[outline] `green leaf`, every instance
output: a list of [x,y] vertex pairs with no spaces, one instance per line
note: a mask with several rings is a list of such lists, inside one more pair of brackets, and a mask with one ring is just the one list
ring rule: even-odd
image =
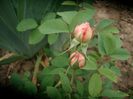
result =
[[73,1],[65,1],[61,4],[64,5],[66,5],[73,6],[77,4]]
[[52,57],[53,55],[53,51],[51,49],[44,47],[43,50],[45,52],[48,57]]
[[47,20],[50,20],[56,18],[56,13],[52,12],[47,13],[45,16],[44,15],[41,21],[41,25],[42,24]]
[[72,88],[71,88],[69,79],[66,74],[62,73],[60,73],[60,80],[63,88],[66,93],[71,93],[72,92]]
[[77,25],[78,25],[82,23],[90,20],[90,18],[91,20],[94,15],[96,11],[91,9],[86,9],[88,10],[82,10],[77,13],[72,19],[70,26],[70,30],[72,33],[74,29],[76,26]]
[[74,95],[74,99],[81,99],[80,95],[75,93]]
[[105,34],[103,33],[98,33],[98,48],[99,52],[103,57],[106,53],[104,46],[104,38]]
[[98,62],[96,60],[97,58],[100,62],[102,59],[102,58],[99,53],[95,51],[91,51],[91,54],[90,52],[88,57],[92,60],[96,62]]
[[61,16],[64,21],[68,24],[70,24],[72,20],[72,19],[77,13],[77,11],[66,11],[64,12],[57,12],[57,15]]
[[63,20],[59,19],[50,19],[52,20],[48,20],[43,23],[43,24],[39,26],[39,31],[43,34],[49,34],[58,33],[69,32],[67,25],[67,24],[64,23]]
[[95,10],[95,9],[91,4],[84,2],[83,2],[78,5],[81,7],[83,6],[84,9],[90,9]]
[[62,99],[60,92],[58,91],[59,90],[54,87],[47,87],[47,92],[48,96],[52,99]]
[[90,23],[91,28],[93,28],[95,24],[95,22],[94,18],[93,18],[89,20],[89,25]]
[[32,96],[36,94],[37,92],[37,88],[28,78],[24,76],[20,76],[19,74],[13,73],[11,76],[11,83],[15,88],[16,86],[17,90],[23,93],[28,95],[32,95]]
[[115,21],[114,20],[104,19],[100,21],[97,26],[97,29],[100,33],[101,31],[101,30],[110,25],[114,23]]
[[76,83],[78,93],[82,96],[83,96],[84,88],[83,89],[83,84],[79,81],[77,79],[77,85]]
[[86,60],[86,62],[85,66],[80,69],[91,70],[96,70],[97,69],[97,65],[96,62],[93,61],[89,59],[90,60]]
[[115,72],[110,69],[106,68],[99,68],[98,71],[103,75],[109,79],[115,82],[116,83],[117,82],[117,78],[116,77]]
[[17,30],[22,32],[25,31],[36,28],[37,26],[37,22],[33,19],[27,18],[29,19],[24,19],[18,24],[17,29]]
[[93,97],[97,97],[100,93],[100,92],[102,89],[102,81],[100,77],[100,74],[99,76],[96,72],[95,74],[93,74],[89,81],[89,88],[88,86],[89,94]]
[[63,73],[67,70],[63,68],[57,68],[48,73],[49,74],[56,74]]
[[107,90],[103,90],[103,93],[102,91],[101,96],[116,97],[124,97],[129,95],[125,93],[124,92],[112,90],[110,89],[105,89]]
[[109,56],[115,59],[122,60],[127,60],[130,56],[130,54],[128,50],[121,48],[119,48],[117,49]]
[[122,42],[119,35],[114,35],[116,40],[116,48],[121,48],[122,44]]
[[121,73],[118,67],[116,66],[112,66],[111,69],[113,71],[119,76],[121,76]]
[[107,33],[119,33],[119,30],[114,26],[108,26],[104,28],[100,31],[102,32]]
[[25,73],[24,71],[24,76],[28,78],[30,77],[30,72],[26,71]]
[[107,78],[104,80],[103,88],[104,90],[107,89],[113,89],[113,86],[111,81]]
[[54,58],[51,62],[53,66],[59,67],[63,67],[69,65],[68,58],[64,56],[58,56]]
[[44,69],[42,70],[44,71],[39,72],[38,79],[42,81],[43,80],[45,76],[50,75],[56,75],[57,74],[66,72],[66,69],[62,68],[56,68],[55,66],[52,66],[48,67]]
[[29,44],[36,44],[43,40],[43,38],[46,36],[44,34],[40,33],[38,29],[33,30],[30,34],[29,40]]
[[114,36],[111,34],[109,33],[105,35],[104,38],[104,46],[105,50],[108,55],[112,53],[113,53],[116,48],[116,40]]
[[98,43],[98,38],[93,38],[89,43],[88,41],[89,46],[93,46],[97,47]]
[[42,91],[46,90],[46,87],[49,86],[53,86],[54,82],[54,76],[52,75],[47,75],[45,76],[44,76],[43,80],[41,82],[40,87]]
[[66,43],[69,39],[69,35],[66,33],[63,33],[59,34],[59,36],[55,43],[52,45],[50,47],[51,50],[55,50],[60,52],[63,51],[64,44],[66,44]]
[[50,67],[45,68],[41,71],[38,73],[38,79],[42,81],[46,75],[51,75],[49,73],[56,68],[52,66],[48,66]]
[[58,34],[51,34],[49,35],[48,36],[48,42],[50,45],[54,44],[58,37]]

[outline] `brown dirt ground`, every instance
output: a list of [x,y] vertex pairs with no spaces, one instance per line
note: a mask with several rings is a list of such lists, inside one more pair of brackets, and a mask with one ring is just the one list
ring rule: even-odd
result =
[[[118,61],[117,64],[122,74],[122,77],[118,77],[118,83],[116,84],[114,84],[115,89],[118,89],[127,92],[128,92],[130,88],[130,90],[133,90],[133,66],[131,65],[133,61],[133,35],[132,31],[133,27],[133,8],[129,8],[126,6],[120,4],[110,3],[109,1],[103,0],[97,0],[93,7],[95,7],[97,12],[95,16],[96,22],[98,22],[103,19],[110,19],[117,20],[117,22],[115,25],[119,28],[120,32],[120,36],[123,42],[123,48],[125,48],[130,51],[131,55],[131,57],[126,61]],[[29,71],[32,73],[33,73],[35,61],[35,59],[31,59],[33,60],[23,60],[16,63],[11,63],[10,65],[6,65],[0,66],[0,86],[7,86],[9,85],[9,81],[8,78],[10,78],[10,75],[7,77],[9,66],[11,69],[12,70],[8,73],[10,74],[14,72],[17,73],[21,73],[19,74],[23,75],[24,71]],[[3,50],[0,49],[0,57],[1,57],[8,53],[7,51]],[[128,97],[127,99],[129,99]],[[132,94],[133,96],[133,93]]]

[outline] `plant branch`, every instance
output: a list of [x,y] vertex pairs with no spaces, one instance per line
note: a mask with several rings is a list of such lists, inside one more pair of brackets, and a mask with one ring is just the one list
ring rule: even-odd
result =
[[75,75],[76,68],[75,70],[74,68],[73,73],[71,80],[71,83],[70,83],[72,87],[74,81]]
[[33,75],[32,81],[36,86],[37,79],[39,68],[40,63],[42,56],[42,55],[38,57],[36,62]]

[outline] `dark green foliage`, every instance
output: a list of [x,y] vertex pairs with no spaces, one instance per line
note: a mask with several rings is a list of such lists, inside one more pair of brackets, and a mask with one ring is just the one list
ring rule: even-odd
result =
[[31,95],[32,96],[36,95],[37,91],[37,87],[32,83],[30,79],[25,76],[20,76],[19,74],[15,74],[15,73],[11,75],[11,82],[13,86],[17,88],[17,90],[21,92],[26,95]]

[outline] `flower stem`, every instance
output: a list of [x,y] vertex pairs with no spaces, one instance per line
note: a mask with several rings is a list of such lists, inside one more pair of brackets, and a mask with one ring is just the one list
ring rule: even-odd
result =
[[73,73],[71,80],[71,83],[70,83],[72,87],[74,81],[75,75],[76,68],[75,70],[74,68]]
[[57,81],[59,82],[55,85],[55,88],[59,86],[61,83],[61,81]]

